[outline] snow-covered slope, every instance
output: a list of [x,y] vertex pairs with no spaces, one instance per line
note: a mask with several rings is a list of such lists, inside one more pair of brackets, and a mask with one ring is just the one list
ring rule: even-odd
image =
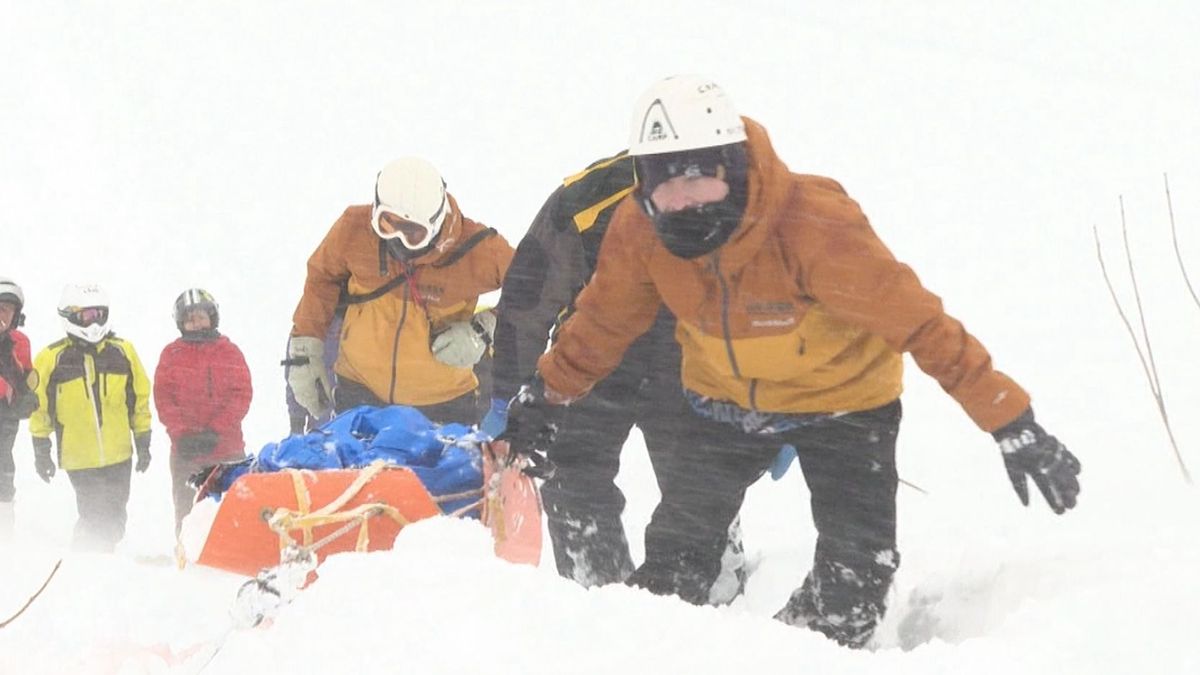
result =
[[[286,431],[279,360],[309,253],[346,204],[367,202],[376,170],[395,155],[422,154],[441,168],[464,210],[516,241],[559,178],[625,145],[631,105],[645,85],[674,72],[704,72],[723,84],[742,111],[764,123],[791,170],[833,176],[861,203],[878,232],[991,350],[998,365],[1033,392],[1038,417],[1083,460],[1081,506],[1063,518],[1014,498],[993,444],[927,377],[910,367],[899,449],[900,474],[926,492],[901,488],[901,567],[876,652],[856,653],[769,620],[805,572],[814,545],[805,489],[798,472],[753,487],[743,513],[747,548],[759,565],[745,597],[726,609],[696,608],[618,587],[585,592],[542,569],[511,568],[488,557],[482,531],[460,522],[425,522],[406,531],[393,551],[337,559],[269,628],[232,632],[205,673],[314,672],[505,672],[1013,672],[1196,672],[1200,496],[1181,480],[1138,362],[1101,279],[1091,229],[1097,225],[1120,297],[1133,308],[1120,245],[1121,194],[1155,357],[1184,457],[1200,472],[1200,366],[1194,351],[1200,313],[1183,286],[1171,244],[1162,174],[1169,173],[1181,253],[1200,277],[1200,89],[1199,6],[1188,2],[1088,2],[1065,9],[1052,3],[855,3],[853,9],[794,2],[607,3],[603,11],[539,0],[519,3],[229,2],[12,3],[0,13],[0,273],[23,283],[35,349],[61,334],[53,308],[63,283],[92,280],[109,287],[117,331],[135,343],[149,369],[173,335],[170,302],[186,286],[204,285],[222,302],[222,327],[248,355],[256,392],[245,435],[255,447]],[[115,557],[67,554],[75,503],[64,475],[47,486],[34,477],[28,435],[18,438],[17,540],[0,552],[0,620],[21,606],[61,555],[64,564],[39,601],[0,634],[0,672],[194,672],[200,650],[228,631],[228,609],[240,580],[216,571],[155,564],[172,546],[165,435],[158,429],[155,465],[134,480],[128,536]],[[657,495],[639,437],[632,438],[622,475],[634,554]]]

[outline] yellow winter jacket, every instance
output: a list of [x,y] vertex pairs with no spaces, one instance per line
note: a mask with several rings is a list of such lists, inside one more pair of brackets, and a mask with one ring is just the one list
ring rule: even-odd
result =
[[110,335],[94,346],[69,338],[60,340],[39,351],[33,362],[39,407],[29,420],[30,433],[36,438],[48,438],[53,431],[56,437],[60,467],[66,470],[89,469],[115,465],[131,458],[133,450],[132,436],[148,433],[152,424],[149,405],[151,384],[131,343]]

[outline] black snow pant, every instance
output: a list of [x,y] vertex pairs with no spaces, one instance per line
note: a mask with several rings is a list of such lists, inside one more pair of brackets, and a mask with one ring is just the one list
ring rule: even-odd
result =
[[12,502],[15,495],[15,464],[12,452],[19,426],[19,419],[0,416],[0,503]]
[[[477,423],[482,416],[479,390],[473,390],[456,398],[441,403],[417,406],[410,406],[420,411],[433,422],[441,424],[450,423],[457,423],[469,425]],[[378,398],[367,386],[344,377],[339,376],[334,392],[335,412],[340,414],[352,408],[362,405],[381,407],[390,405]]]
[[620,452],[634,424],[641,429],[659,485],[685,447],[680,443],[681,430],[693,417],[681,392],[679,376],[680,352],[674,337],[675,319],[663,309],[652,328],[629,348],[620,366],[592,389],[586,397],[568,407],[555,441],[546,454],[555,467],[554,475],[541,486],[541,494],[559,574],[587,587],[623,582],[634,570],[621,518],[626,500],[614,481],[620,467]]
[[67,472],[76,494],[78,518],[75,526],[72,547],[78,551],[111,552],[124,535],[127,517],[127,505],[130,494],[132,459],[117,464],[93,469],[71,470]]
[[763,475],[783,444],[794,445],[810,493],[812,517],[818,534],[812,570],[775,618],[789,624],[806,626],[850,647],[865,646],[885,609],[887,593],[900,560],[896,547],[896,487],[895,444],[902,410],[898,400],[880,408],[821,419],[805,427],[770,435],[749,434],[734,426],[693,416],[686,430],[691,443],[689,471],[659,475],[663,496],[646,532],[646,561],[628,582],[664,596],[673,594],[697,605],[705,602],[708,587],[718,572],[728,526],[739,511],[747,488]]

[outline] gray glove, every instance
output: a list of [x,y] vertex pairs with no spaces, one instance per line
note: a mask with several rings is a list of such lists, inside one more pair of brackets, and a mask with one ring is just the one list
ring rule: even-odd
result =
[[492,342],[496,321],[495,314],[489,309],[476,314],[471,320],[452,323],[434,336],[431,346],[431,350],[437,360],[452,367],[467,368],[474,366],[478,362]]
[[289,339],[286,377],[296,401],[302,406],[316,419],[325,419],[332,411],[332,388],[324,361],[324,342],[321,338],[305,336],[293,336]]

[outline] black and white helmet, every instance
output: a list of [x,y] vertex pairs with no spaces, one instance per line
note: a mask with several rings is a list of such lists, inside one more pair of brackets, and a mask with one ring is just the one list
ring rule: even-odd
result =
[[210,330],[215,331],[219,324],[219,306],[212,294],[202,288],[191,288],[180,294],[175,301],[173,315],[177,327],[181,333],[185,333],[184,324],[189,313],[196,309],[201,309],[207,312],[211,323]]
[[14,319],[10,327],[15,328],[20,326],[24,323],[23,306],[25,301],[23,292],[20,286],[14,281],[5,277],[0,277],[0,302],[7,302],[15,305]]

